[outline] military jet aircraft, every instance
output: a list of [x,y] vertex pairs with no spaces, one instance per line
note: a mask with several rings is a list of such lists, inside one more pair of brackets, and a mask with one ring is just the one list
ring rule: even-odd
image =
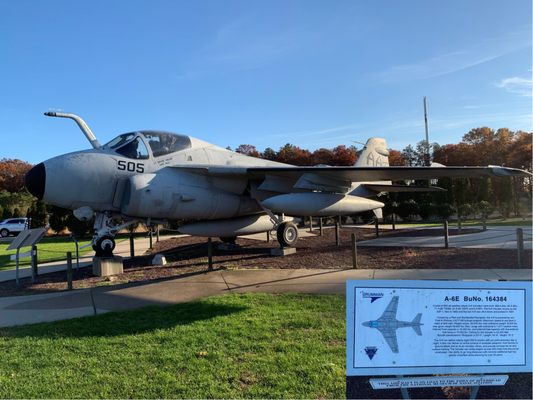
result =
[[368,140],[356,164],[350,167],[317,166],[313,167],[298,167],[239,154],[192,137],[168,132],[145,130],[121,134],[102,146],[83,119],[74,114],[47,111],[46,116],[74,119],[94,148],[57,156],[36,165],[26,174],[25,185],[32,194],[50,204],[73,210],[74,215],[82,221],[95,218],[93,244],[97,256],[110,256],[115,246],[114,236],[119,230],[138,222],[149,224],[176,219],[194,221],[181,227],[180,231],[187,234],[210,237],[220,237],[226,241],[234,240],[235,236],[276,230],[280,246],[294,245],[298,239],[298,231],[290,216],[337,216],[372,211],[379,217],[384,203],[371,198],[385,192],[427,190],[408,186],[393,185],[391,181],[410,179],[431,179],[445,177],[506,176],[521,176],[528,173],[516,169],[493,166],[485,167],[389,167],[387,146],[384,139],[372,138]]
[[417,335],[421,336],[422,334],[420,327],[422,325],[421,320],[422,314],[418,313],[411,322],[397,320],[396,317],[399,300],[399,296],[394,296],[379,319],[362,323],[363,326],[378,329],[383,336],[393,353],[399,353],[396,331],[398,328],[411,327],[413,328]]

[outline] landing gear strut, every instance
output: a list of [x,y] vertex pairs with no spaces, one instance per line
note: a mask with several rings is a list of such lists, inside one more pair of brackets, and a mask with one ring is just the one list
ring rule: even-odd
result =
[[296,225],[292,222],[286,221],[288,222],[283,222],[278,226],[277,231],[277,239],[281,247],[288,247],[292,246],[297,242],[298,238],[298,229]]

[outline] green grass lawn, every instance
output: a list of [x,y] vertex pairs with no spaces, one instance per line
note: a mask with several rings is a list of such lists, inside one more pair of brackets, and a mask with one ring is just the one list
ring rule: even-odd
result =
[[343,297],[331,295],[288,295],[246,294],[214,297],[195,302],[159,308],[153,307],[132,311],[112,313],[91,317],[0,330],[0,398],[279,398],[345,398],[345,307]]
[[[52,261],[65,260],[66,258],[66,253],[70,251],[75,258],[76,247],[74,242],[69,237],[45,237],[42,241],[37,244],[38,254],[38,262],[43,263]],[[16,264],[15,261],[10,261],[10,255],[15,254],[16,250],[6,251],[10,243],[0,243],[0,270],[10,269],[15,268]],[[20,259],[20,265],[30,265],[30,257],[26,258]],[[80,255],[92,252],[92,248],[90,246],[80,250]],[[90,238],[79,242],[80,247],[90,242]],[[21,249],[21,253],[26,252],[31,250],[31,247],[25,247]]]

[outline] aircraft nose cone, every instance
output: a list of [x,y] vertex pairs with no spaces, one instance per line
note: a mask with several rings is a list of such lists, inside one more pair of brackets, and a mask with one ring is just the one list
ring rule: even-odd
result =
[[39,163],[31,169],[27,173],[25,177],[25,185],[28,191],[33,195],[42,201],[44,194],[45,187],[46,173],[45,167],[43,163]]

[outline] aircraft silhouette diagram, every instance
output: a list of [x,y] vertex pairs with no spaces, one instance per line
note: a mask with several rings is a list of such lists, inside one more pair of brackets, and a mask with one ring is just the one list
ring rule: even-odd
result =
[[375,198],[386,192],[438,191],[443,189],[392,184],[396,181],[430,179],[447,177],[524,176],[529,172],[511,168],[493,166],[483,167],[389,167],[386,141],[381,138],[369,138],[355,165],[343,167],[321,166],[299,167],[249,156],[228,150],[189,136],[154,130],[135,131],[119,135],[102,146],[83,119],[75,114],[47,111],[46,116],[73,119],[91,144],[92,149],[63,154],[37,164],[26,174],[25,185],[30,193],[49,204],[72,210],[75,217],[83,221],[94,220],[94,234],[92,244],[97,256],[111,256],[115,245],[115,236],[120,230],[137,223],[143,223],[148,226],[178,219],[185,222],[179,229],[181,233],[207,237],[220,237],[223,241],[232,242],[239,235],[276,231],[278,241],[281,246],[293,246],[298,239],[298,230],[292,217],[351,215],[372,210],[377,217],[381,217],[384,203]]
[[396,331],[397,329],[407,327],[412,327],[416,334],[420,336],[422,335],[421,328],[421,319],[422,315],[421,313],[417,314],[411,322],[397,320],[396,317],[399,300],[399,296],[394,296],[381,316],[377,320],[367,321],[362,323],[363,326],[377,329],[383,336],[393,353],[399,353]]

